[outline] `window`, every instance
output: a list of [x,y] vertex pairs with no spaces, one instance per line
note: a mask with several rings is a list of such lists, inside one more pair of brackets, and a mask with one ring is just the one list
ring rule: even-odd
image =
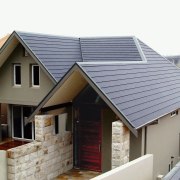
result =
[[61,133],[66,131],[67,117],[67,113],[63,113],[65,114],[60,114],[55,116],[54,118],[55,122],[55,134]]
[[32,65],[32,86],[39,86],[40,84],[40,73],[39,66],[37,65]]
[[20,86],[21,84],[21,65],[19,64],[14,64],[14,85],[16,86]]
[[27,119],[32,113],[35,109],[35,107],[30,106],[26,106],[12,105],[12,136],[15,138],[32,139],[34,139],[34,123],[30,122],[29,124],[27,121]]
[[171,112],[171,117],[176,116],[174,115],[178,115],[178,110]]

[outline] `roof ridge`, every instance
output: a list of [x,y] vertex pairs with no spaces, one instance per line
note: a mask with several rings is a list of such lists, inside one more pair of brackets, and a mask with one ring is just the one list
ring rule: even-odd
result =
[[84,62],[76,62],[77,64],[82,65],[102,65],[117,64],[143,64],[148,62],[146,61],[95,61],[97,62],[91,61],[84,61],[86,62],[82,61]]
[[48,36],[56,38],[72,39],[74,39],[78,40],[78,37],[68,36],[58,35],[50,34],[46,33],[48,34],[44,33],[38,33],[34,32],[20,31],[15,30],[14,32],[18,33],[16,34],[23,33],[21,34],[25,34],[29,35],[27,34],[32,35],[37,35],[44,36]]
[[142,61],[148,62],[147,61],[146,57],[139,43],[139,41],[134,35],[133,39],[135,44],[142,59]]

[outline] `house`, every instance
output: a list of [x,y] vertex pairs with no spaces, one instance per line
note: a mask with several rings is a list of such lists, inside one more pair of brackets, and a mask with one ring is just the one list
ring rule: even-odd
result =
[[[3,136],[8,137],[6,136],[21,139],[34,139],[34,132],[33,123],[29,124],[26,124],[26,118],[32,113],[35,108],[44,97],[54,86],[57,82],[68,70],[72,66],[76,60],[81,58],[79,47],[79,38],[71,38],[52,36],[20,32],[14,31],[5,43],[0,50],[0,115],[2,123],[2,132]],[[7,126],[8,128],[8,134],[7,131]],[[1,132],[0,135],[1,138]]]
[[[40,177],[46,177],[51,178],[65,172],[73,167],[103,172],[124,164],[145,154],[149,153],[154,155],[154,179],[160,175],[165,175],[178,162],[179,154],[179,143],[180,123],[178,113],[180,105],[180,78],[179,80],[180,71],[166,59],[135,37],[76,38],[72,39],[55,36],[21,33],[22,32],[14,32],[2,48],[0,55],[0,78],[6,75],[9,79],[0,81],[4,85],[0,87],[0,103],[8,105],[8,125],[10,130],[9,135],[16,137],[25,139],[27,134],[32,136],[27,138],[32,139],[34,133],[32,126],[35,126],[35,141],[31,143],[12,149],[8,150],[8,177],[22,178],[29,173],[29,178]],[[38,66],[40,73],[40,77],[44,75],[47,82],[33,78],[31,71]],[[18,73],[19,69],[23,69],[23,64],[18,64],[28,62],[25,71],[28,74],[22,76],[22,78],[16,78],[23,73]],[[38,87],[32,87],[33,82],[46,82]],[[21,83],[21,87],[14,87],[14,82]],[[17,63],[12,60],[21,59],[23,59]],[[17,54],[22,57],[12,58]],[[7,75],[3,72],[9,68]],[[14,78],[7,76],[12,73]],[[55,87],[48,93],[48,92],[55,84]],[[18,173],[13,170],[18,168]],[[18,48],[22,49],[18,54]],[[6,88],[5,82],[9,83]],[[26,90],[22,85],[26,85]],[[31,108],[26,110],[26,106]],[[45,92],[42,92],[41,87]]]
[[178,56],[166,56],[167,59],[177,66],[180,67],[180,56],[176,55]]
[[[137,158],[145,154],[150,153],[154,155],[154,179],[161,175],[167,174],[179,160],[179,145],[180,123],[179,119],[180,97],[180,78],[179,80],[180,71],[165,58],[138,39],[134,37],[130,37],[126,39],[122,38],[81,38],[81,46],[83,62],[77,62],[66,74],[51,91],[41,102],[29,119],[30,120],[35,115],[39,113],[53,115],[65,130],[71,132],[73,137],[73,166],[80,168],[104,172]],[[124,50],[120,54],[117,50],[117,46]],[[120,57],[125,61],[116,61]],[[62,114],[66,114],[67,118],[62,118]],[[86,59],[92,60],[86,63]],[[56,129],[59,123],[55,123]]]
[[[27,124],[26,120],[31,114],[35,108],[44,97],[65,74],[75,62],[88,61],[95,59],[95,57],[88,58],[88,53],[86,56],[86,45],[83,39],[39,34],[29,33],[14,31],[2,47],[0,51],[0,108],[2,129],[2,133],[0,133],[0,140],[1,138],[1,134],[5,137],[11,137],[25,140],[34,139],[34,124]],[[113,47],[111,54],[115,52],[115,57],[107,56],[105,60],[110,60],[123,61],[121,60],[132,61],[138,60],[141,58],[132,52],[136,45],[132,37],[130,38],[124,38],[127,45],[134,43],[131,49],[126,50],[126,54],[130,55],[125,57],[120,54],[123,53],[124,49],[115,39],[113,46],[117,46],[114,51]],[[99,54],[99,60],[102,61],[101,54]]]

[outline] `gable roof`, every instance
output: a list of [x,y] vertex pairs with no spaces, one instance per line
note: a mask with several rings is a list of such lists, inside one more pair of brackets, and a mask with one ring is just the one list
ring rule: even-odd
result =
[[140,40],[139,43],[145,56],[147,60],[147,63],[122,64],[122,63],[113,64],[99,63],[92,64],[84,63],[78,63],[79,66],[84,72],[98,87],[114,105],[123,115],[134,128],[137,129],[169,113],[174,110],[180,108],[180,72],[178,68],[172,64],[167,60],[142,42]]
[[[22,32],[14,31],[6,42],[2,48],[0,52],[0,58],[1,60],[0,67],[15,48],[19,42],[23,45],[33,58],[41,65],[54,81],[57,81],[62,78],[62,77],[68,70],[76,61],[81,61],[81,56],[80,49],[79,38],[70,38],[58,36],[46,35],[30,33],[26,33]],[[6,55],[2,56],[4,55],[2,54],[8,54]],[[8,53],[5,52],[8,51]]]
[[103,62],[82,62],[76,63],[73,67],[55,87],[44,99],[39,105],[35,112],[33,113],[31,117],[36,113],[43,107],[47,107],[52,98],[55,99],[58,93],[57,92],[63,85],[67,78],[71,76],[73,72],[80,72],[86,79],[95,89],[105,102],[109,103],[116,114],[118,114],[125,123],[132,131],[132,129],[136,130],[173,111],[180,108],[180,73],[179,69],[165,58],[160,55],[148,46],[139,40],[138,39],[139,48],[142,52],[147,61],[131,62]]
[[136,38],[131,36],[127,37],[117,37],[95,38],[78,38],[57,36],[51,35],[30,33],[14,31],[4,45],[0,51],[0,66],[2,65],[10,54],[15,48],[19,42],[25,47],[28,52],[44,70],[53,81],[56,82],[61,79],[68,70],[75,62],[100,61],[140,61],[145,60],[143,54],[139,48],[138,42]]
[[39,60],[45,66],[49,72],[55,79],[57,81],[62,78],[62,77],[76,61],[81,61],[81,57],[80,48],[79,38],[75,38],[56,36],[48,35],[36,34],[32,33],[16,32],[19,36],[25,43],[33,53]]

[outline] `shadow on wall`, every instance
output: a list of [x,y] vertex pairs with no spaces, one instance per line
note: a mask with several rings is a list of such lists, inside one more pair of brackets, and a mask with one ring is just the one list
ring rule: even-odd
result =
[[131,179],[136,180],[152,180],[153,178],[153,156],[152,154],[148,154],[141,157],[123,165],[108,172],[96,177],[90,180],[118,180],[120,179],[127,180]]

